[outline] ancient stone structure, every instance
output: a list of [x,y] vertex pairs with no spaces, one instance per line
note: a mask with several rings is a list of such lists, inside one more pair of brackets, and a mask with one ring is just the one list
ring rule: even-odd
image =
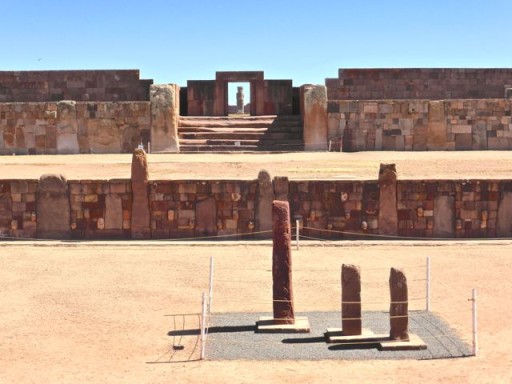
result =
[[148,172],[148,167],[146,153],[141,149],[136,149],[133,154],[132,158],[131,175],[132,204],[131,217],[131,237],[134,239],[147,239],[151,238],[150,223],[149,198],[148,195],[148,181],[149,177]]
[[237,89],[236,99],[237,103],[237,113],[243,114],[244,112],[244,90],[242,86],[238,86]]
[[390,306],[390,338],[393,340],[409,340],[408,327],[408,291],[407,280],[403,271],[399,269],[391,268],[389,281],[391,301]]
[[379,177],[379,208],[378,221],[379,233],[385,235],[398,235],[398,230],[397,198],[397,181],[396,164],[380,164]]
[[70,212],[69,189],[66,179],[61,175],[56,175],[48,174],[40,177],[37,189],[37,237],[44,239],[67,239],[71,237],[70,218]]
[[197,236],[213,236],[217,234],[217,216],[216,201],[213,197],[209,197],[201,200],[196,203],[195,222],[195,232]]
[[79,153],[78,134],[78,127],[76,107],[76,102],[72,101],[62,101],[57,104],[57,153],[66,154],[75,154]]
[[354,265],[343,264],[341,273],[342,293],[342,300],[341,304],[342,314],[342,328],[343,336],[361,335],[362,331],[361,291],[361,283],[360,268]]
[[[274,191],[271,177],[268,171],[264,170],[261,170],[258,175],[258,197],[256,203],[257,204],[255,216],[256,222],[256,230],[259,232],[272,231],[273,220],[272,219],[272,203],[274,199]],[[264,238],[270,238],[271,234],[260,233],[257,237]]]
[[497,236],[502,237],[512,237],[512,191],[504,191],[500,200],[497,215],[497,224],[496,232]]
[[178,128],[179,108],[179,86],[172,84],[167,85],[151,85],[150,89],[151,111],[151,134],[152,150],[156,152],[179,152]]
[[305,85],[301,87],[301,108],[303,116],[304,132],[304,149],[309,151],[316,150],[326,150],[328,146],[327,138],[328,134],[327,107],[327,92],[326,87],[318,85]]
[[273,223],[273,257],[272,266],[273,288],[273,318],[275,324],[294,324],[295,320],[293,301],[292,276],[291,241],[290,210],[288,202],[275,200],[272,205]]
[[454,215],[453,213],[455,204],[454,203],[454,197],[452,196],[441,195],[436,197],[433,204],[434,210],[433,236],[437,238],[448,238],[453,236],[455,230],[454,219]]

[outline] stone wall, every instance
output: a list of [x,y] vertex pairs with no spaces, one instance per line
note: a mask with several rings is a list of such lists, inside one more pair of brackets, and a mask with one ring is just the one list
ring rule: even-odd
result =
[[434,100],[449,99],[472,99],[505,98],[505,88],[512,88],[512,69],[457,69],[453,68],[445,69],[437,68],[405,69],[339,69],[338,78],[326,79],[326,84],[328,88],[328,98],[332,100],[368,100],[391,99],[430,99]]
[[89,153],[131,153],[142,140],[145,144],[149,141],[151,120],[150,111],[150,102],[70,102],[16,103],[0,103],[0,155],[23,154]]
[[467,99],[465,100],[366,100],[360,101],[328,100],[329,141],[338,142],[343,139],[344,150],[353,151],[398,150],[402,151],[449,150],[496,150],[512,148],[512,99]]
[[[512,180],[483,180],[397,180],[396,185],[396,214],[398,219],[396,236],[411,238],[487,238],[512,236]],[[260,182],[256,179],[247,181],[231,180],[150,180],[147,187],[150,221],[148,230],[152,239],[195,238],[235,239],[240,238],[261,238],[258,230],[265,215],[258,211]],[[358,181],[342,180],[338,181],[304,180],[290,181],[285,177],[278,177],[273,180],[274,199],[289,199],[292,225],[299,219],[302,227],[301,234],[312,238],[333,239],[362,239],[395,234],[379,222],[379,212],[382,208],[380,185],[377,180]],[[114,180],[68,180],[70,214],[69,223],[72,239],[114,239],[131,238],[132,195],[130,179]],[[38,180],[0,180],[0,237],[33,238],[37,236]],[[268,227],[260,226],[268,231],[264,237],[270,237]]]
[[55,71],[0,71],[0,102],[44,102],[64,100],[87,101],[149,101],[149,88],[153,81],[139,79],[139,70],[57,70]]

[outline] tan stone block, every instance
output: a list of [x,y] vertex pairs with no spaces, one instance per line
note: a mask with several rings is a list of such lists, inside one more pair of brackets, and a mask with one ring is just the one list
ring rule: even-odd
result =
[[123,220],[122,228],[126,230],[131,228],[130,224],[130,220]]
[[119,193],[119,194],[127,192],[125,183],[111,183],[110,186],[110,192],[113,193]]
[[181,219],[194,219],[195,217],[195,210],[179,210],[178,215],[180,220]]
[[22,200],[22,194],[20,193],[12,193],[11,191],[11,198],[13,202],[21,202]]
[[84,196],[84,202],[89,203],[94,203],[98,202],[98,195],[94,194],[88,194]]
[[168,221],[174,221],[175,219],[175,211],[171,209],[167,211],[167,217]]
[[229,230],[230,229],[237,229],[237,224],[238,224],[237,220],[230,219],[226,219],[225,221],[224,219],[224,228]]

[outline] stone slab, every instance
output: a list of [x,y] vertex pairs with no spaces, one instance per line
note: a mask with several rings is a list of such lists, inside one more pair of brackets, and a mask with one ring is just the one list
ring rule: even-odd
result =
[[388,338],[388,340],[384,340],[380,341],[378,349],[381,351],[399,351],[422,350],[427,349],[426,343],[418,336],[413,334],[409,334],[409,340],[392,340]]
[[401,351],[422,350],[427,349],[426,343],[417,335],[413,334],[409,334],[409,340],[393,340],[386,334],[374,334],[371,330],[364,328],[361,335],[349,336],[342,336],[342,328],[328,328],[325,333],[326,343],[341,344],[356,344],[361,343],[361,346],[373,345],[381,351]]
[[360,335],[343,335],[343,328],[327,328],[326,332],[324,333],[325,337],[327,343],[340,343],[361,342],[366,341],[370,339],[373,339],[375,335],[374,332],[367,328],[363,328]]
[[256,333],[309,333],[311,329],[308,318],[306,317],[295,317],[295,324],[276,324],[276,320],[270,316],[262,316],[256,323]]

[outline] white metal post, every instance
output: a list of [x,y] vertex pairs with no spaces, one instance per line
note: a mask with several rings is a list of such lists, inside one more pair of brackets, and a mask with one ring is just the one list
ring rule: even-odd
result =
[[296,249],[299,250],[299,223],[301,221],[297,219],[296,222]]
[[477,357],[478,347],[478,340],[477,319],[477,293],[476,289],[472,289],[472,312],[473,334],[473,355]]
[[209,284],[208,313],[211,314],[212,312],[213,289],[213,276],[214,266],[213,257],[210,257],[210,269]]
[[428,312],[430,311],[431,291],[431,263],[430,256],[427,257],[426,278],[426,311]]
[[206,300],[206,294],[207,293],[203,292],[202,299],[202,307],[201,324],[200,335],[201,343],[201,347],[200,358],[202,361],[205,357],[206,331],[206,305],[207,307]]

